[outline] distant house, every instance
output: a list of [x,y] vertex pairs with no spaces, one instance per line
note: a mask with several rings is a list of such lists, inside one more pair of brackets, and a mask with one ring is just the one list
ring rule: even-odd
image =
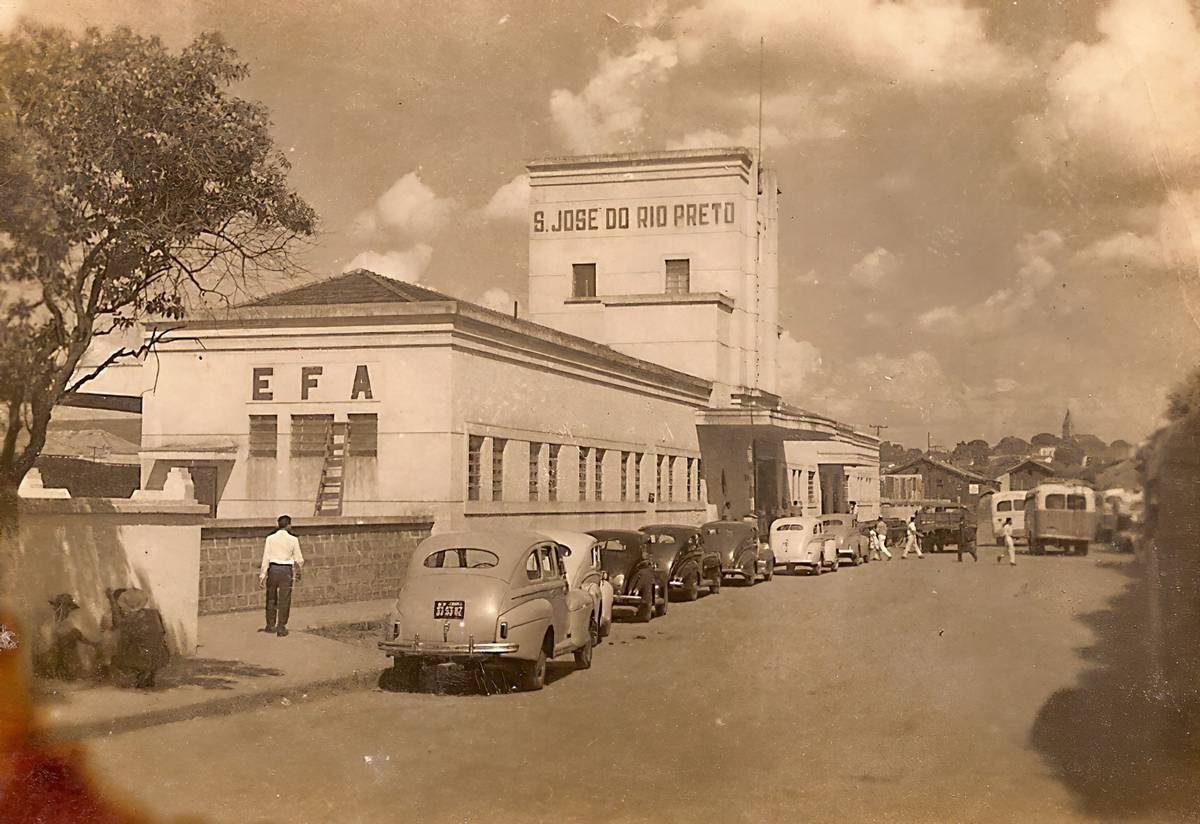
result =
[[1055,476],[1055,471],[1043,461],[1032,458],[1027,458],[1017,463],[1012,465],[996,476],[996,481],[1000,484],[999,491],[1014,491],[1034,489],[1037,485]]
[[72,497],[107,497],[128,498],[140,485],[139,446],[109,431],[90,429],[52,429],[47,432],[46,441],[36,464],[41,473],[44,485],[48,487],[68,489]]
[[881,476],[881,499],[894,502],[903,501],[917,501],[925,498],[923,477],[917,473],[906,475],[887,473]]
[[1055,445],[1038,446],[1035,453],[1037,457],[1047,460],[1054,460],[1057,450],[1057,446]]
[[969,470],[961,468],[929,456],[924,456],[896,468],[884,477],[920,475],[924,497],[931,499],[948,500],[952,502],[973,506],[977,502],[980,495],[988,491],[999,491],[999,483],[995,480]]

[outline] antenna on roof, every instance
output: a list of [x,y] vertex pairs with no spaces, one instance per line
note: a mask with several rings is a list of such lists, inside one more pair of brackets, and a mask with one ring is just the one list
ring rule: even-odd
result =
[[764,63],[765,35],[760,38],[760,47],[758,103],[758,133],[757,160],[759,167],[759,172],[761,177],[762,161],[763,108]]

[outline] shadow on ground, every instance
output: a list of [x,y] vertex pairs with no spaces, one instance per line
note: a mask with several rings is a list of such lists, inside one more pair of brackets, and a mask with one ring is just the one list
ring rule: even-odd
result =
[[1130,577],[1127,587],[1103,609],[1083,616],[1081,620],[1096,633],[1096,644],[1080,650],[1080,656],[1094,665],[1075,687],[1058,691],[1041,708],[1033,726],[1031,743],[1053,768],[1087,814],[1107,819],[1116,817],[1177,815],[1194,821],[1200,806],[1196,782],[1200,765],[1200,749],[1189,739],[1177,696],[1166,690],[1153,665],[1146,585],[1141,564],[1100,561]]
[[175,660],[161,671],[158,676],[156,689],[165,689],[181,686],[197,686],[207,689],[232,690],[239,679],[283,676],[283,671],[275,668],[264,667],[239,661],[204,658],[186,658]]

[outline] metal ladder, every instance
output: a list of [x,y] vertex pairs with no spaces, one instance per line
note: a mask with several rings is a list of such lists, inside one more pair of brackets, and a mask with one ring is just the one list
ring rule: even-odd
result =
[[348,423],[336,421],[330,424],[326,440],[322,470],[316,498],[314,516],[330,515],[341,516],[342,510],[344,483],[344,472],[348,435]]

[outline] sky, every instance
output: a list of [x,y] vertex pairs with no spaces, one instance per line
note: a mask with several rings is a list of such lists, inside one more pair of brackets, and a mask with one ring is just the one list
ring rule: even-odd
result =
[[1068,406],[1078,431],[1137,442],[1159,423],[1166,393],[1200,360],[1200,282],[1195,243],[1200,234],[1200,5],[1186,0],[913,0],[906,2],[851,0],[464,2],[144,0],[0,0],[0,31],[23,17],[68,27],[128,25],[178,48],[201,31],[219,30],[252,69],[234,93],[265,102],[273,114],[276,141],[293,163],[292,183],[320,214],[321,231],[300,257],[312,278],[361,266],[500,308],[525,300],[527,258],[525,161],[547,155],[756,144],[761,64],[764,156],[780,180],[781,390],[787,401],[862,426],[883,424],[882,437],[912,445],[1057,431]]

